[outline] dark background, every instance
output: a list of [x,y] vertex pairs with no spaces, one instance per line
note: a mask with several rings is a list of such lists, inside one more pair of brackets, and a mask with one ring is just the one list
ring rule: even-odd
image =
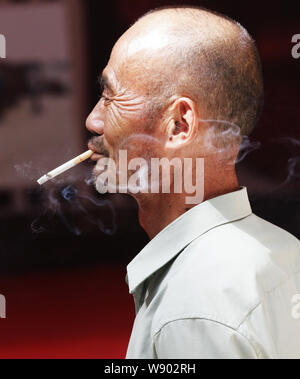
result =
[[[126,266],[149,240],[138,224],[136,203],[130,197],[118,195],[98,196],[90,185],[82,184],[89,176],[91,166],[86,164],[74,171],[73,177],[67,177],[64,181],[38,188],[32,180],[24,190],[23,199],[26,203],[25,211],[13,212],[13,188],[0,188],[0,292],[7,297],[7,319],[0,321],[0,357],[79,357],[122,358],[125,354],[134,315],[134,307],[125,282]],[[300,34],[300,7],[286,1],[279,2],[243,1],[136,1],[114,0],[103,2],[94,0],[76,1],[69,0],[68,7],[80,6],[80,23],[76,25],[86,51],[82,73],[84,96],[76,86],[72,89],[75,96],[81,96],[82,118],[78,124],[82,126],[82,151],[86,150],[86,142],[90,136],[83,130],[83,121],[100,97],[96,78],[105,66],[115,41],[137,18],[150,9],[164,5],[187,4],[198,5],[226,14],[244,25],[256,41],[262,61],[265,85],[265,107],[260,121],[252,136],[250,152],[237,166],[241,185],[247,185],[254,212],[258,215],[300,237],[299,189],[300,165],[299,111],[300,95],[300,59],[294,59],[291,54],[293,34]],[[8,106],[6,92],[1,92],[0,109],[14,111],[19,104],[13,97],[20,88],[8,90],[13,99]],[[83,59],[75,44],[71,65]],[[0,4],[12,5],[17,2],[5,1]],[[55,93],[64,91],[55,87]]]

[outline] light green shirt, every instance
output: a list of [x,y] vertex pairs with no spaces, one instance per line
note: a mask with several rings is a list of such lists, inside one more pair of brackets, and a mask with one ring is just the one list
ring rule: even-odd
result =
[[127,278],[130,292],[134,297],[137,313],[127,353],[127,358],[162,358],[300,358],[300,242],[287,232],[254,215],[251,210],[246,188],[238,191],[221,196],[205,202],[191,209],[172,223],[157,235],[135,258],[127,267]]

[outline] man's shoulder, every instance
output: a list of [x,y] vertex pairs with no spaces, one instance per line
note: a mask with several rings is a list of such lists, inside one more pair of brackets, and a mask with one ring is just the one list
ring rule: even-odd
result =
[[177,319],[196,318],[211,320],[228,326],[237,329],[249,314],[261,304],[262,300],[276,288],[287,281],[300,270],[300,244],[298,240],[286,231],[252,214],[247,218],[215,228],[193,241],[176,259],[169,270],[161,285],[161,300],[154,319],[153,330],[158,330],[165,324]]

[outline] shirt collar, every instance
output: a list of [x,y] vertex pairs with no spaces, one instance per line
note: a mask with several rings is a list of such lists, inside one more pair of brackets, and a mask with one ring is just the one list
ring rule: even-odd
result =
[[145,246],[145,247],[131,262],[127,267],[127,280],[129,287],[129,293],[134,293],[138,286],[154,273],[175,257],[181,251],[194,240],[211,229],[218,226],[244,218],[250,215],[252,212],[247,193],[247,189],[244,187],[237,191],[226,194],[201,203],[182,215],[170,224]]

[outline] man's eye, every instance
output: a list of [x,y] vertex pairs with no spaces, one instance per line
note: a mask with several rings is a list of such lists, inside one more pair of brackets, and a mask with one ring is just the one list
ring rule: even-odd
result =
[[104,102],[104,105],[109,105],[111,103],[112,99],[109,98],[103,95],[102,94],[101,98]]
[[103,95],[103,92],[100,96],[100,99],[105,101],[106,102],[111,100],[107,97],[108,96]]

